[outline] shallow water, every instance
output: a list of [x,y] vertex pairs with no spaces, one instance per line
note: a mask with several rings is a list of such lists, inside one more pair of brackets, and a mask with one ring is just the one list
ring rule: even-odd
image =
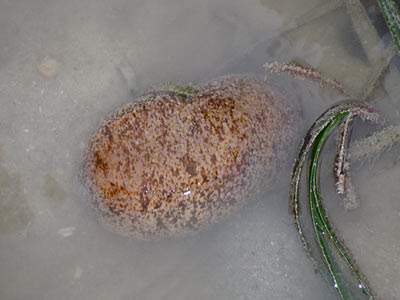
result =
[[[359,32],[342,2],[337,0],[337,7],[326,8],[324,0],[248,1],[144,1],[12,1],[0,0],[0,299],[337,299],[336,295],[314,271],[301,246],[288,209],[289,169],[282,176],[282,187],[263,194],[226,221],[187,238],[152,242],[130,240],[108,232],[99,226],[87,206],[87,195],[79,177],[83,151],[91,134],[104,116],[125,104],[151,87],[169,82],[196,83],[227,73],[251,73],[264,76],[262,64],[266,62],[295,60],[318,67],[327,74],[342,80],[351,88],[351,95],[361,97],[384,65],[381,61],[388,49],[387,35],[378,20],[374,24],[380,29],[379,37]],[[348,213],[335,200],[327,204],[333,221],[379,296],[384,299],[399,299],[400,241],[400,206],[398,200],[399,148],[395,146],[377,158],[354,166],[354,183],[361,200],[361,207]],[[334,91],[306,81],[294,80],[285,75],[277,76],[267,75],[269,79],[285,88],[287,95],[302,105],[304,122],[307,126],[327,107],[343,98]],[[399,114],[398,59],[393,59],[381,83],[373,91],[371,100],[390,123],[398,123]],[[368,12],[373,19],[376,12],[370,1],[364,1]],[[311,17],[321,12],[317,7],[325,7],[324,17],[311,21]],[[366,41],[373,44],[374,54],[362,48]],[[341,26],[333,26],[332,22],[339,19]],[[333,196],[327,183],[326,194]]]

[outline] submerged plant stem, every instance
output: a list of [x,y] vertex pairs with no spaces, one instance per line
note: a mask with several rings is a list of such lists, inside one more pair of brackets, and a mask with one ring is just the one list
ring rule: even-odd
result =
[[266,63],[263,65],[266,71],[275,73],[279,73],[286,72],[290,74],[294,77],[301,79],[308,79],[312,81],[317,82],[322,86],[328,86],[336,90],[341,94],[348,95],[345,85],[333,78],[327,78],[320,72],[314,68],[310,67],[305,67],[295,62],[287,63],[279,63],[275,62],[273,63]]

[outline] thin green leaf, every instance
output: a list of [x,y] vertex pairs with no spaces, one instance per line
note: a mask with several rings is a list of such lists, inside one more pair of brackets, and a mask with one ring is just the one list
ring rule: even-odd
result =
[[400,16],[398,7],[395,1],[393,0],[378,0],[378,3],[382,13],[384,17],[389,30],[391,34],[395,45],[400,55]]
[[[296,224],[302,244],[307,250],[311,258],[311,251],[303,231],[300,216],[300,208],[299,199],[301,174],[304,163],[311,149],[309,175],[309,200],[311,217],[315,235],[326,267],[322,268],[314,258],[312,258],[317,267],[325,274],[327,269],[336,288],[343,299],[353,299],[353,295],[349,289],[339,267],[335,261],[331,251],[329,241],[333,244],[334,248],[345,262],[351,272],[358,282],[359,286],[368,297],[372,299],[372,293],[362,278],[353,261],[343,245],[336,236],[326,217],[325,210],[322,205],[319,194],[318,170],[319,158],[323,146],[332,129],[347,116],[358,116],[364,119],[376,120],[376,116],[365,106],[355,103],[342,103],[329,109],[314,123],[301,144],[298,156],[293,169],[291,185],[291,197]],[[349,126],[350,122],[345,126]]]
[[354,299],[350,291],[340,270],[337,266],[333,257],[330,253],[326,239],[328,237],[356,279],[358,284],[366,295],[371,296],[371,293],[361,277],[361,276],[350,256],[345,248],[333,231],[325,214],[325,211],[322,205],[319,190],[318,174],[319,158],[323,146],[328,136],[332,129],[336,124],[347,116],[351,114],[349,111],[345,113],[338,113],[337,118],[332,121],[329,125],[324,128],[317,138],[311,153],[310,158],[311,162],[309,172],[309,193],[311,213],[313,220],[314,230],[318,238],[319,244],[326,263],[338,290],[343,299]]

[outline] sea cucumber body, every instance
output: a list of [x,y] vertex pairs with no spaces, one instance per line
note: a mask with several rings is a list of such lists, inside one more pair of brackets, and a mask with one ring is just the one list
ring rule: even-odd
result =
[[287,148],[292,143],[296,114],[287,101],[275,88],[250,76],[225,76],[198,86],[196,97],[191,97],[165,91],[153,92],[129,104],[112,115],[100,126],[90,139],[83,163],[83,177],[89,192],[91,204],[100,222],[108,229],[122,235],[143,239],[178,236],[193,232],[229,214],[243,204],[260,184],[266,185],[270,183],[276,172],[286,158]]

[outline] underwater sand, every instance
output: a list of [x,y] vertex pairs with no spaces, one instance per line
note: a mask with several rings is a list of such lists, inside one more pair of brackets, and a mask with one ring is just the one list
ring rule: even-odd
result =
[[[343,7],[328,14],[333,19],[343,18],[350,27],[334,28],[326,17],[286,34],[281,34],[295,18],[328,1],[278,1],[203,1],[96,1],[0,1],[0,299],[330,299],[337,299],[337,295],[314,273],[312,265],[301,247],[288,207],[290,169],[280,180],[283,185],[262,194],[225,221],[187,238],[149,242],[127,239],[106,231],[99,225],[87,204],[87,193],[79,178],[83,152],[92,133],[105,116],[139,96],[151,87],[169,82],[196,83],[231,73],[252,73],[264,78],[262,64],[267,61],[288,61],[294,58],[322,69],[330,75],[346,72],[346,83],[354,87],[354,94],[360,94],[371,78],[367,77],[377,65],[366,62],[364,53]],[[353,178],[361,203],[360,209],[345,212],[327,186],[325,197],[331,218],[380,297],[384,299],[400,298],[400,289],[396,283],[400,281],[400,207],[398,199],[399,148],[394,146],[390,152],[354,167]],[[289,98],[302,104],[305,128],[326,108],[344,97],[328,89],[321,89],[317,84],[274,75],[267,78],[284,87]],[[374,101],[389,122],[396,123],[399,118],[398,60],[393,60],[383,80],[374,93]],[[331,37],[328,44],[320,39],[320,34]],[[332,53],[339,55],[340,59],[332,59]],[[338,63],[330,70],[332,60]],[[348,68],[342,71],[339,62]]]

